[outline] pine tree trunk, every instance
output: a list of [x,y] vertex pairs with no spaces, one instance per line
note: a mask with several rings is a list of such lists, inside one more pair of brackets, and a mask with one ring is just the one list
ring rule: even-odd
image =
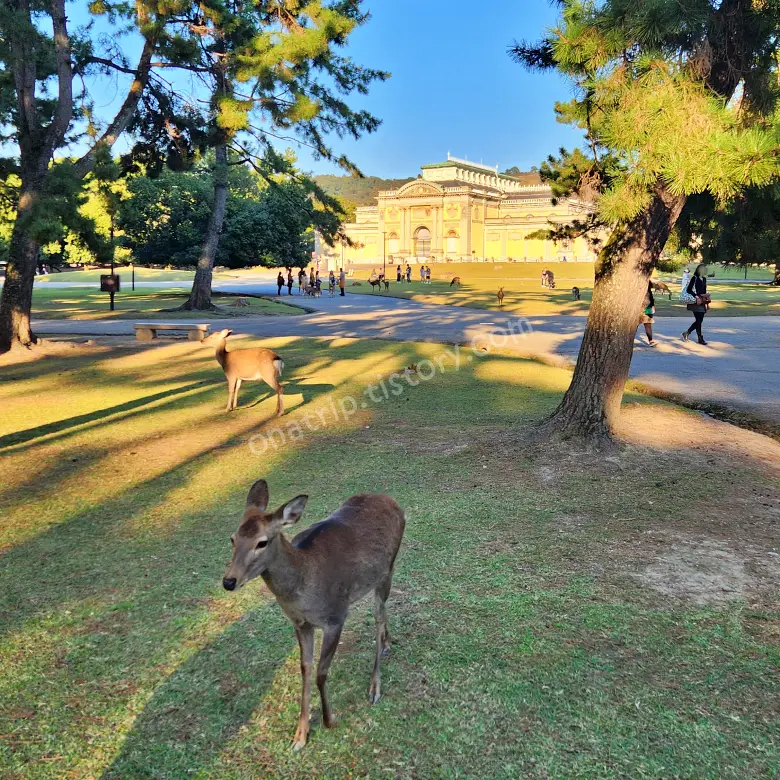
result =
[[774,278],[771,284],[775,286],[780,286],[780,259],[777,259],[775,267]]
[[10,243],[5,280],[0,299],[0,352],[8,351],[15,342],[28,347],[36,342],[36,338],[31,329],[30,317],[35,270],[40,246],[28,236],[24,228],[25,218],[37,198],[37,193],[28,185],[20,194],[18,215],[15,221]]
[[625,383],[628,379],[635,336],[652,270],[684,205],[685,198],[672,196],[660,189],[650,207],[625,228],[616,232],[602,251],[597,264],[593,297],[583,339],[571,384],[558,407],[541,425],[541,435],[562,438],[581,438],[599,447],[610,442],[618,419]]
[[195,276],[189,299],[181,308],[185,310],[195,310],[210,311],[216,308],[211,302],[213,268],[224,220],[228,190],[227,145],[221,144],[215,147],[216,161],[213,177],[214,181],[214,200],[205,238],[201,248]]

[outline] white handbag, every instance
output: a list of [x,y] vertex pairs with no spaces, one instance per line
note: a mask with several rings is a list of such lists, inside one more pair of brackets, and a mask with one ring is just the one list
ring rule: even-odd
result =
[[687,285],[681,289],[679,297],[679,302],[686,304],[691,304],[696,302],[696,296],[691,294],[687,292]]

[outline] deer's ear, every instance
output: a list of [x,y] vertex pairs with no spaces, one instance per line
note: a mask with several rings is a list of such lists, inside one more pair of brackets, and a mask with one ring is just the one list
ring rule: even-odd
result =
[[253,507],[263,513],[268,505],[269,496],[269,492],[267,483],[264,479],[260,479],[253,484],[247,497],[247,507]]
[[294,525],[301,517],[308,499],[308,495],[301,495],[296,497],[278,509],[275,513],[276,518],[280,520],[283,527]]

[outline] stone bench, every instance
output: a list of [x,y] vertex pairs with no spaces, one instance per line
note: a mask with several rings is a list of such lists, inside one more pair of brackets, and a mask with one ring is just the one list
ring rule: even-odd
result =
[[133,326],[136,333],[136,337],[138,341],[150,341],[157,338],[157,331],[161,330],[170,331],[186,331],[190,341],[202,341],[209,333],[210,329],[210,325],[206,324],[197,324],[182,322],[180,323],[135,323]]

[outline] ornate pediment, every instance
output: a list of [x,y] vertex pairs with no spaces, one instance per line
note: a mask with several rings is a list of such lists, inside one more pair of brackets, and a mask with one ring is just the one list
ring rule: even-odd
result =
[[397,197],[422,197],[441,196],[444,192],[442,187],[434,183],[418,179],[408,183],[401,187],[397,192]]

